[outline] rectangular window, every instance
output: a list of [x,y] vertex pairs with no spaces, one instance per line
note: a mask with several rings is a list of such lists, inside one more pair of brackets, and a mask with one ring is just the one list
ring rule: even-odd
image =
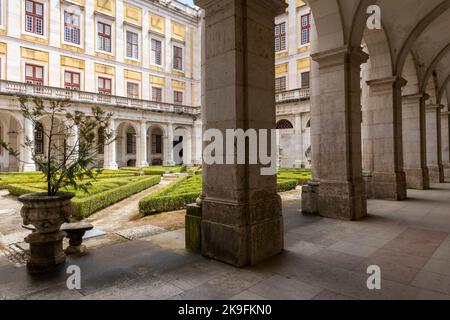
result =
[[276,52],[286,50],[286,24],[284,21],[283,23],[277,24],[275,26],[275,50]]
[[174,104],[179,104],[179,105],[183,104],[183,92],[179,91],[175,91],[173,92],[174,96]]
[[301,44],[308,44],[310,41],[310,35],[311,21],[310,14],[305,15],[301,16]]
[[34,134],[34,139],[35,153],[39,155],[40,155],[44,153],[44,134],[42,125],[43,124],[37,123],[35,127]]
[[310,86],[310,72],[305,72],[301,73],[301,88],[309,88]]
[[152,87],[152,99],[153,101],[162,102],[162,89],[157,87]]
[[99,77],[98,80],[98,91],[100,94],[111,95],[112,93],[112,80],[108,78]]
[[44,5],[38,2],[30,0],[25,0],[25,29],[27,32],[34,33],[40,35],[44,35]]
[[279,92],[286,91],[287,87],[286,86],[286,77],[280,77],[275,79],[275,92]]
[[73,43],[79,45],[80,43],[80,19],[79,15],[74,14],[66,12],[64,12],[64,41],[66,42]]
[[160,66],[162,65],[162,45],[161,41],[154,39],[152,39],[151,42],[151,60],[152,64]]
[[139,84],[130,82],[127,82],[127,97],[130,98],[135,99],[139,99]]
[[65,71],[64,74],[64,79],[65,85],[64,83],[65,89],[71,90],[74,90],[79,91],[80,89],[80,73],[68,71]]
[[180,47],[174,46],[173,49],[173,69],[178,70],[183,70],[183,49]]
[[152,154],[162,154],[162,135],[157,134],[153,134],[152,137]]
[[127,58],[137,59],[139,58],[138,49],[138,34],[128,31],[126,33],[126,54]]
[[111,53],[111,25],[106,24],[101,22],[98,22],[97,26],[98,42],[98,50],[99,50]]
[[25,67],[25,82],[29,84],[39,85],[43,85],[44,81],[44,68],[41,66],[26,64]]

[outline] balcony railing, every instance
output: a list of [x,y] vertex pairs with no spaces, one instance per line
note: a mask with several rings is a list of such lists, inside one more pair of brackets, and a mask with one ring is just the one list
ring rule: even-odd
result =
[[114,106],[128,108],[136,108],[153,111],[174,113],[194,115],[200,115],[200,108],[196,107],[186,106],[146,100],[136,99],[118,96],[107,95],[83,91],[77,91],[54,87],[42,86],[10,81],[0,80],[0,94],[11,95],[23,95],[40,97],[46,99],[68,99],[74,103],[84,103],[104,105]]
[[287,91],[279,92],[275,94],[276,103],[278,104],[292,102],[304,100],[306,100],[310,98],[310,88],[305,88],[301,89],[296,89]]

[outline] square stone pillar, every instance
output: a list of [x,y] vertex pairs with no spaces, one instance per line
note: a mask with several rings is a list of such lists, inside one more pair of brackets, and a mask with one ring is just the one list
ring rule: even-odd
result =
[[26,146],[25,145],[26,140],[27,136],[30,141],[34,141],[34,130],[32,121],[28,119],[24,119],[24,135],[22,135],[23,140],[22,143],[24,155],[23,156],[23,165],[22,170],[25,172],[32,172],[36,171],[36,164],[35,164],[33,159],[32,158],[32,151],[30,147]]
[[363,108],[364,148],[363,159],[363,169],[371,174],[371,184],[370,188],[372,197],[378,199],[385,199],[402,200],[406,199],[406,180],[403,168],[402,133],[401,99],[397,100],[401,93],[401,87],[405,85],[406,81],[402,78],[391,77],[387,78],[367,81],[369,91],[366,102]]
[[140,130],[137,143],[138,143],[138,152],[137,166],[142,167],[148,167],[149,163],[147,159],[147,125],[145,121],[142,121],[140,125]]
[[402,101],[402,113],[403,149],[404,169],[406,176],[407,187],[411,189],[425,190],[429,189],[429,174],[427,166],[426,135],[425,102],[429,97],[427,94],[416,94],[412,95],[403,96]]
[[[285,1],[279,0],[199,0],[195,3],[205,10],[205,87],[205,103],[203,117],[205,130],[214,129],[219,130],[225,139],[225,129],[275,129],[275,120],[274,81],[275,75],[274,44],[274,17],[285,11]],[[283,223],[280,198],[276,192],[276,175],[261,175],[261,164],[252,165],[248,164],[204,164],[203,185],[202,255],[237,266],[253,265],[281,252],[283,248]],[[248,158],[249,146],[247,142],[245,147]],[[216,155],[225,158],[225,153]],[[229,154],[235,150],[226,150]]]
[[314,65],[318,66],[317,76],[313,76],[312,124],[311,129],[313,169],[313,175],[315,184],[319,183],[318,189],[317,204],[310,206],[322,216],[347,220],[357,220],[365,217],[367,213],[367,203],[364,182],[362,176],[361,123],[362,119],[361,104],[360,71],[360,65],[368,60],[368,56],[360,47],[350,48],[344,47],[313,54]]
[[116,170],[118,169],[118,165],[116,161],[116,143],[117,145],[116,134],[115,121],[111,120],[108,130],[111,132],[112,136],[114,139],[111,143],[107,144],[104,149],[104,169]]
[[442,163],[441,140],[441,118],[440,114],[442,105],[431,104],[426,106],[426,118],[427,150],[427,165],[429,172],[430,182],[435,183],[444,183],[444,169]]
[[449,111],[445,111],[441,112],[441,121],[442,143],[442,161],[444,169],[444,177],[448,179],[449,177],[450,179],[450,115]]
[[175,165],[174,159],[173,148],[174,135],[173,126],[170,122],[166,128],[166,133],[164,137],[164,146],[165,144],[164,153],[164,159],[165,157],[164,165],[168,166],[172,166]]

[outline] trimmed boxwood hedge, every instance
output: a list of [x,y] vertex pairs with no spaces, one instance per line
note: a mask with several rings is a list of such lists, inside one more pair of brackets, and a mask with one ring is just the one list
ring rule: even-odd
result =
[[297,180],[280,180],[282,181],[277,181],[277,191],[278,193],[293,190],[297,187],[298,183]]
[[[97,193],[93,194],[90,196],[76,197],[72,199],[72,216],[75,218],[81,218],[86,217],[97,211],[113,204],[128,197],[151,187],[159,183],[161,178],[160,176],[149,176],[126,184]],[[44,190],[35,186],[14,184],[8,186],[9,192],[13,195],[18,196],[29,193],[41,192]]]
[[[201,193],[201,178],[198,176],[186,176],[178,179],[174,182],[166,187],[142,199],[139,203],[139,210],[142,215],[150,215],[162,212],[167,212],[185,209],[188,204],[194,203]],[[283,192],[295,189],[297,186],[297,180],[281,180],[277,182],[277,192]],[[194,185],[187,188],[183,188],[187,185],[192,184],[192,181]],[[199,188],[196,188],[197,181],[200,185]],[[179,192],[180,189],[190,191]]]
[[72,199],[72,216],[80,218],[86,217],[97,211],[144,190],[156,185],[160,182],[160,176],[153,176],[113,189],[105,191],[83,199]]

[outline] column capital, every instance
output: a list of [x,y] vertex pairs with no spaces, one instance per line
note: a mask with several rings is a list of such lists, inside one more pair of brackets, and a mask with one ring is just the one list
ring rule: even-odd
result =
[[401,88],[399,87],[403,87],[407,84],[407,80],[406,80],[402,77],[392,76],[391,77],[387,77],[378,79],[374,79],[366,81],[367,85],[371,87],[391,87],[395,86]]
[[423,99],[423,101],[425,101],[429,99],[430,97],[431,96],[425,93],[414,93],[416,94],[403,95],[402,98],[405,101],[413,101]]
[[348,47],[344,46],[346,47],[342,47],[315,53],[311,55],[312,60],[319,63],[319,68],[323,68],[332,67],[343,64],[349,60],[349,62],[356,64],[360,64],[364,63],[369,59],[369,55],[363,51],[361,47]]
[[438,104],[430,104],[426,105],[426,111],[429,112],[430,112],[438,110],[442,110],[444,107],[444,105]]
[[[288,6],[284,0],[258,0],[257,3],[262,6],[266,8],[272,12],[276,15],[282,14]],[[194,0],[195,5],[199,6],[201,8],[206,10],[210,8],[211,6],[219,4],[223,4],[231,0]]]

